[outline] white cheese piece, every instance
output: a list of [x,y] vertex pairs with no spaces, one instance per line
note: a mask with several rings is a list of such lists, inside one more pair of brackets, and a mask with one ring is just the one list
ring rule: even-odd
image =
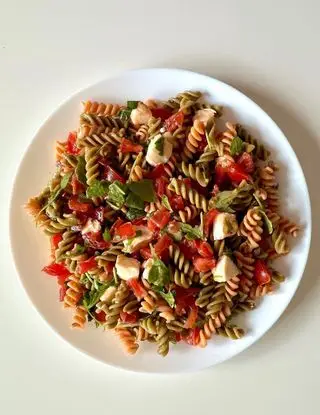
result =
[[131,120],[135,127],[138,127],[143,124],[147,124],[151,117],[152,117],[152,113],[149,107],[143,103],[139,102],[136,108],[131,111],[131,115],[130,116]]
[[117,290],[118,289],[114,286],[109,286],[100,298],[100,301],[102,301],[107,304],[110,304]]
[[219,213],[216,217],[214,222],[213,229],[213,236],[214,240],[222,240],[228,237],[235,235],[238,229],[238,225],[235,214],[225,213]]
[[150,258],[143,264],[144,270],[142,275],[142,279],[143,277],[144,279],[148,280],[148,278],[151,268],[153,264],[153,260],[154,259]]
[[223,255],[218,261],[218,262],[214,271],[213,276],[214,280],[218,282],[225,282],[240,274],[240,271],[228,255]]
[[137,279],[139,277],[140,267],[140,262],[137,260],[133,258],[125,257],[127,256],[121,254],[117,256],[117,258],[115,266],[117,273],[119,277],[120,278],[127,281],[133,278]]
[[209,109],[202,109],[197,111],[193,118],[193,122],[197,120],[203,123],[206,125],[209,119],[216,115],[216,111],[212,109],[208,108]]
[[82,230],[82,234],[85,234],[91,232],[96,233],[100,231],[101,229],[101,225],[99,221],[97,220],[88,219],[83,229]]
[[[159,134],[152,139],[149,144],[146,156],[146,160],[150,165],[155,166],[159,164],[162,164],[167,163],[170,158],[172,153],[173,147],[172,143],[170,142],[168,138]],[[158,140],[163,140],[163,148],[160,152],[158,148],[157,150],[157,144]]]
[[147,246],[152,239],[153,238],[153,234],[147,227],[143,226],[136,226],[135,228],[137,233],[139,235],[131,239],[124,240],[124,250],[123,252],[131,253],[142,248],[142,247]]

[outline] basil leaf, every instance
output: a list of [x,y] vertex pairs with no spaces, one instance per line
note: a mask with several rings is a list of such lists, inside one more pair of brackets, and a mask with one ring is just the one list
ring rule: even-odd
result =
[[159,293],[161,297],[165,299],[165,300],[171,308],[174,308],[175,306],[175,296],[173,291],[170,291],[166,292],[162,290],[157,288],[158,287],[154,287],[155,291]]
[[109,185],[107,196],[109,201],[117,207],[115,208],[121,208],[125,202],[125,198],[127,191],[127,186],[118,181],[116,181]]
[[230,213],[234,213],[234,210],[230,207],[232,204],[238,193],[232,190],[230,191],[223,191],[218,193],[215,197],[210,200],[209,205],[210,209],[215,208],[221,211],[227,212]]
[[78,158],[78,162],[75,170],[77,178],[82,184],[86,184],[86,164],[85,159],[83,156],[79,156]]
[[155,197],[152,180],[146,179],[144,179],[139,181],[130,183],[128,185],[129,190],[134,193],[138,196],[144,201],[149,202],[153,202],[155,201]]
[[105,229],[102,236],[103,236],[104,241],[109,242],[111,240],[111,236],[110,232],[108,228],[105,228]]
[[230,152],[231,156],[235,156],[238,155],[243,152],[244,146],[244,144],[241,138],[237,136],[235,137],[234,137],[231,143],[230,150]]
[[271,221],[268,217],[264,210],[260,209],[259,210],[260,214],[262,215],[267,229],[269,234],[272,234],[273,232],[273,225]]
[[161,287],[165,286],[170,281],[170,277],[169,270],[164,263],[159,259],[157,258],[153,260],[153,264],[150,270],[148,277],[148,281],[156,286]]
[[216,141],[214,136],[215,128],[215,115],[208,120],[208,121],[206,125],[205,133],[207,142],[210,149],[215,149],[216,147]]
[[191,240],[198,239],[202,239],[203,237],[203,233],[202,233],[200,228],[198,227],[192,227],[191,225],[184,223],[180,223],[180,227],[181,231],[185,234],[186,239]]
[[133,208],[129,208],[127,212],[126,213],[126,217],[130,220],[131,220],[144,216],[145,214],[144,210],[141,210]]
[[169,200],[167,196],[165,195],[163,195],[161,199],[162,205],[168,210],[172,212],[173,211],[169,202]]
[[128,124],[130,119],[131,111],[133,110],[128,109],[124,109],[120,111],[118,115],[120,119],[124,124],[125,128]]
[[97,197],[103,197],[107,195],[108,193],[109,186],[109,182],[105,181],[103,181],[95,180],[91,185],[91,186],[87,188],[86,195],[86,196],[90,198]]
[[143,210],[144,208],[144,203],[142,199],[137,195],[135,193],[129,192],[129,193],[126,199],[126,202],[125,202],[128,207],[140,210]]
[[164,152],[164,140],[165,140],[163,136],[160,136],[154,144],[155,149],[157,150],[160,156],[163,156]]
[[61,189],[65,189],[67,186],[73,173],[74,172],[69,172],[67,173],[63,176],[61,181],[60,186]]
[[127,101],[127,107],[129,110],[133,110],[133,109],[137,108],[137,107],[139,103],[139,101],[135,101],[133,100],[131,101]]

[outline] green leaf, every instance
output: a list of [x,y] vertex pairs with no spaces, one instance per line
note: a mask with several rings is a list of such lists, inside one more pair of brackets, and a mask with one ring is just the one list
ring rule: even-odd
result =
[[95,180],[91,185],[91,186],[87,188],[86,195],[88,198],[99,197],[104,197],[108,194],[109,184],[107,181],[103,181]]
[[272,234],[273,232],[273,225],[269,218],[268,217],[264,210],[260,209],[259,210],[260,214],[262,215],[267,229],[269,234]]
[[170,277],[169,270],[164,263],[159,259],[157,258],[153,260],[153,264],[150,270],[148,277],[148,281],[156,286],[161,287],[165,286],[170,281]]
[[100,298],[106,290],[108,288],[111,286],[115,285],[115,283],[114,279],[110,281],[107,283],[99,283],[98,281],[93,279],[86,272],[86,276],[91,283],[93,283],[90,291],[87,291],[84,295],[82,301],[83,306],[89,311],[92,307],[93,307],[99,302]]
[[162,136],[160,136],[154,144],[155,149],[157,150],[160,156],[163,156],[164,152],[164,144],[165,138]]
[[231,143],[230,150],[230,152],[231,156],[235,156],[240,154],[242,153],[244,148],[244,144],[241,138],[237,136],[235,137],[234,137]]
[[165,300],[171,308],[174,308],[175,306],[175,293],[172,291],[170,291],[166,292],[161,289],[160,289],[157,287],[153,287],[155,291],[159,293],[161,297],[165,299]]
[[186,239],[191,240],[197,239],[201,239],[203,238],[203,234],[198,226],[196,227],[192,227],[191,225],[184,223],[180,223],[180,227],[181,231],[185,234]]
[[144,179],[139,181],[130,183],[128,185],[129,190],[136,194],[138,196],[144,201],[149,202],[154,202],[155,200],[155,196],[153,186],[153,181],[148,179]]
[[105,228],[104,232],[103,233],[103,237],[104,241],[109,242],[111,240],[111,236],[110,232],[108,228]]
[[79,156],[78,158],[78,162],[75,170],[78,181],[85,185],[86,183],[86,164],[85,159],[83,156]]
[[137,209],[133,208],[129,208],[127,212],[126,211],[126,216],[130,221],[137,218],[144,216],[145,214],[144,210]]
[[172,212],[173,211],[169,202],[169,200],[167,196],[165,195],[163,195],[161,199],[162,205],[167,209]]
[[206,125],[206,131],[205,129],[206,138],[208,145],[210,149],[215,149],[216,147],[216,141],[214,136],[215,126],[215,115],[208,120],[208,121]]
[[140,210],[143,210],[144,208],[144,203],[142,199],[136,194],[132,192],[129,192],[129,194],[127,196],[125,204],[129,207],[132,208]]
[[60,187],[61,189],[65,189],[67,186],[73,173],[72,171],[67,173],[62,177],[62,179],[60,185]]
[[223,191],[218,193],[215,197],[210,200],[209,205],[210,209],[215,208],[221,211],[227,212],[230,213],[234,213],[234,210],[230,207],[237,196],[237,192],[233,190],[229,191]]
[[265,209],[263,204],[260,198],[254,193],[253,192],[253,196],[257,202],[261,210],[264,211]]
[[126,127],[128,124],[130,119],[131,111],[133,110],[128,109],[124,109],[120,111],[118,115],[120,119],[124,124]]
[[109,187],[107,196],[109,201],[118,208],[120,209],[123,205],[125,203],[125,199],[127,192],[127,186],[118,181],[114,181]]
[[81,253],[85,252],[86,249],[85,246],[79,245],[81,244],[76,244],[73,249],[72,252],[73,253],[77,254],[81,254]]
[[133,109],[137,108],[139,101],[135,101],[133,100],[131,101],[127,101],[127,107],[129,110],[133,110]]

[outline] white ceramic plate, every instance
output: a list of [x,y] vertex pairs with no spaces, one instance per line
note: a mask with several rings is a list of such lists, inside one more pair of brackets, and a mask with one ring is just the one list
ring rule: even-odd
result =
[[[311,229],[311,216],[309,196],[303,172],[295,154],[283,133],[266,113],[247,97],[235,89],[219,81],[203,75],[182,70],[170,69],[145,69],[128,72],[115,78],[105,80],[78,93],[58,108],[39,130],[26,152],[18,171],[13,191],[11,207],[11,239],[13,254],[17,269],[24,287],[35,307],[51,327],[64,339],[81,351],[105,363],[134,371],[155,372],[178,372],[199,370],[226,360],[244,350],[256,341],[271,327],[284,311],[294,294],[301,279],[305,266],[309,249]],[[247,313],[243,322],[249,333],[242,339],[235,341],[216,337],[205,349],[195,348],[181,344],[172,346],[169,354],[165,359],[157,355],[154,345],[143,345],[135,356],[129,357],[124,354],[117,340],[113,335],[91,327],[83,331],[70,330],[70,313],[62,309],[58,299],[56,280],[46,277],[41,271],[42,267],[49,262],[49,243],[46,237],[36,229],[22,207],[29,197],[38,193],[46,184],[50,173],[54,172],[54,141],[65,139],[67,132],[77,127],[81,101],[91,99],[99,101],[124,103],[129,99],[143,100],[150,97],[164,99],[184,90],[199,90],[205,92],[210,102],[221,104],[225,107],[224,118],[244,124],[252,134],[265,143],[272,152],[273,159],[282,167],[279,177],[284,212],[303,225],[303,231],[293,246],[291,254],[281,260],[277,266],[289,278],[275,294],[264,299],[259,307],[251,313]]]

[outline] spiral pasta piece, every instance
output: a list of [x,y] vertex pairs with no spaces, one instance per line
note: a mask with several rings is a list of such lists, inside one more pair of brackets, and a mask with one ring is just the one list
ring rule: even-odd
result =
[[191,285],[192,281],[190,277],[186,274],[185,273],[180,271],[177,269],[171,269],[171,273],[172,279],[176,285],[180,286],[184,288],[189,288]]
[[156,341],[158,345],[158,353],[163,356],[163,357],[167,355],[169,351],[169,331],[167,327],[164,323],[161,323],[158,328],[157,331]]
[[83,113],[89,114],[93,114],[101,116],[114,116],[118,114],[121,107],[117,104],[111,104],[99,103],[95,101],[84,101],[83,103],[82,101],[83,107]]
[[182,106],[185,105],[185,102],[189,102],[193,104],[202,96],[201,92],[197,91],[186,91],[184,92],[179,94],[175,97],[171,98],[167,101],[163,102],[163,105],[168,108],[175,110],[181,108],[181,101],[183,101]]
[[272,240],[276,253],[280,255],[284,255],[288,253],[289,249],[285,233],[278,227],[273,231],[272,236]]
[[183,199],[188,200],[191,204],[196,206],[198,209],[202,209],[205,212],[209,211],[208,210],[208,201],[204,196],[199,194],[196,190],[189,187],[184,183],[181,181],[176,179],[176,178],[172,178],[168,187],[168,189],[173,191],[177,194],[182,196]]
[[223,133],[221,138],[221,142],[223,146],[222,153],[223,151],[223,155],[231,155],[231,144],[235,136],[236,137],[237,136],[237,132],[236,125],[229,122],[227,122],[226,125],[227,130],[224,132]]
[[194,270],[192,265],[190,261],[186,259],[184,255],[181,251],[179,247],[176,245],[170,245],[169,248],[169,255],[177,269],[191,278],[192,278],[194,274]]
[[115,331],[122,343],[126,352],[131,355],[136,353],[139,347],[138,343],[136,341],[136,337],[134,333],[130,330],[126,328],[116,328]]
[[[210,148],[207,146],[206,146],[203,152],[200,156],[198,160],[196,161],[196,165],[200,164],[207,164],[213,161],[217,158],[218,153],[216,148]],[[221,152],[221,156],[222,154],[224,152]]]
[[181,220],[181,222],[186,223],[190,222],[193,219],[199,214],[199,210],[194,206],[193,205],[189,206],[186,206],[183,210],[179,210],[177,213],[176,218]]
[[92,185],[99,175],[98,154],[96,149],[94,148],[86,148],[85,154],[86,170],[86,177],[88,186]]
[[125,283],[122,281],[116,292],[111,304],[108,308],[106,315],[106,327],[109,329],[115,328],[117,324],[119,319],[120,313],[125,305],[128,297],[129,295],[129,291]]
[[149,128],[148,125],[144,124],[140,126],[138,130],[135,134],[136,137],[139,143],[145,143],[147,141],[148,137],[148,132]]
[[201,121],[195,120],[188,135],[182,155],[182,159],[185,161],[192,158],[197,151],[200,144],[203,140],[204,135],[205,133],[205,129],[204,125]]
[[254,249],[258,247],[262,237],[263,229],[263,224],[261,215],[258,209],[254,208],[250,208],[247,212],[239,228],[239,235],[246,237],[251,248]]
[[240,278],[236,276],[231,279],[227,281],[224,285],[225,291],[225,295],[228,302],[232,302],[233,297],[234,297],[238,294],[240,279]]
[[263,144],[257,141],[253,136],[249,134],[247,130],[239,124],[237,124],[237,131],[238,135],[241,139],[247,143],[251,144],[254,146],[253,153],[257,158],[264,161],[268,159],[270,152],[265,148]]
[[199,293],[195,303],[198,307],[202,308],[206,307],[209,303],[215,290],[216,284],[211,284],[207,286],[203,287]]
[[199,336],[199,341],[198,346],[203,348],[207,346],[207,341],[212,338],[213,335],[217,333],[216,327],[215,326],[214,319],[210,316],[211,317],[207,318],[203,326],[200,331]]
[[119,118],[113,116],[103,115],[90,114],[82,113],[80,117],[80,123],[92,126],[102,127],[117,128],[119,129],[124,127],[123,123],[122,122]]
[[148,133],[147,133],[149,141],[157,135],[159,134],[162,127],[162,123],[160,118],[158,118],[152,117],[148,122]]
[[148,317],[141,320],[140,321],[140,325],[145,331],[151,335],[156,335],[158,330],[159,321],[156,320],[152,317]]
[[181,164],[180,168],[184,175],[193,179],[199,183],[202,187],[206,187],[208,184],[210,179],[206,172],[203,168],[196,165],[191,164],[187,164],[184,160]]
[[73,274],[68,277],[66,285],[67,287],[66,294],[65,294],[63,302],[64,302],[64,307],[76,307],[76,306],[80,299],[83,293],[83,289],[81,284],[80,283],[80,278],[78,274]]
[[284,217],[280,217],[278,224],[279,226],[280,231],[281,231],[292,236],[292,237],[296,238],[300,229],[299,226],[290,220]]
[[93,148],[100,148],[108,145],[115,146],[119,146],[124,136],[125,131],[124,129],[120,129],[112,128],[107,132],[103,132],[99,134],[95,134],[85,136],[77,141],[80,148],[86,147]]
[[224,287],[223,286],[219,286],[219,287],[212,295],[208,304],[207,305],[207,309],[206,316],[214,316],[218,314],[223,308],[226,302],[225,291]]
[[222,336],[232,338],[230,339],[236,340],[242,338],[244,335],[244,330],[236,326],[223,326],[225,327],[218,328],[217,333]]
[[72,319],[72,328],[78,328],[83,329],[87,321],[87,310],[82,306],[77,306],[74,312]]
[[57,262],[61,262],[62,259],[63,261],[63,256],[69,251],[73,248],[76,238],[76,233],[72,231],[65,231],[62,236],[62,240],[59,242],[58,247],[55,253],[56,261]]

